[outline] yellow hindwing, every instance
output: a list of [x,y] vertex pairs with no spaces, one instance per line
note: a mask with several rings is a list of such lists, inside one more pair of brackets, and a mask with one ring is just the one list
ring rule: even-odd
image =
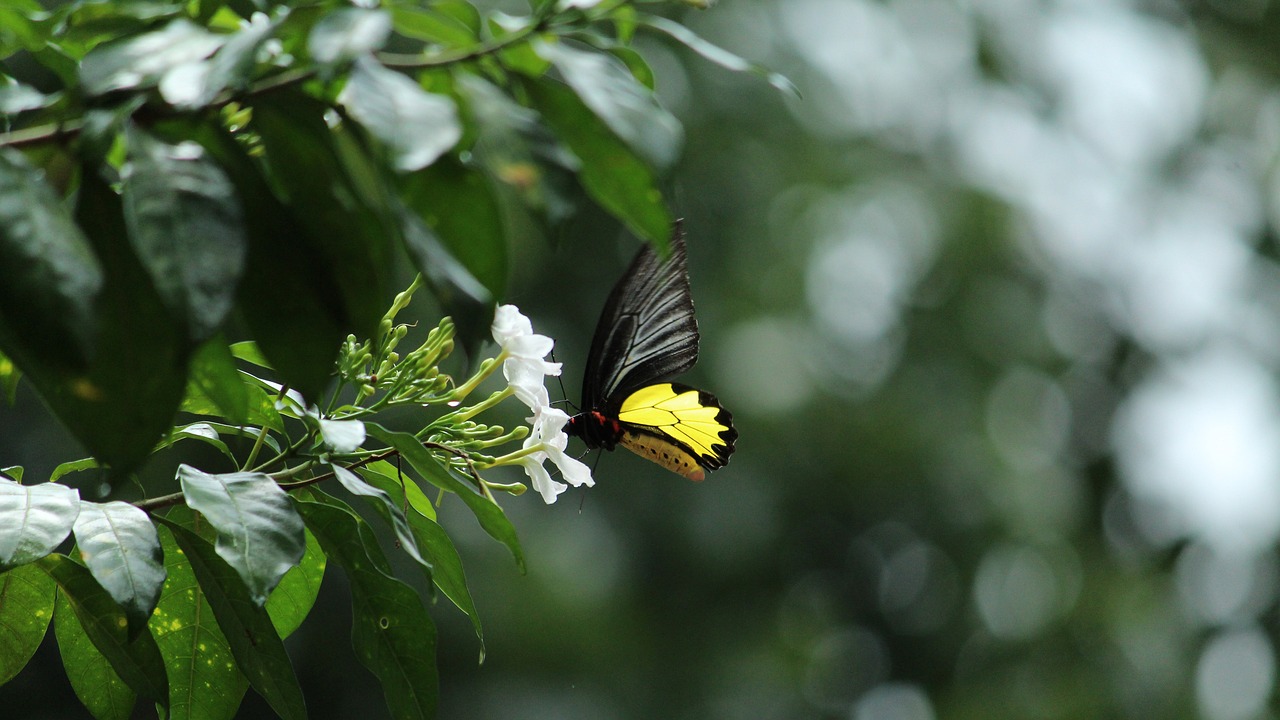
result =
[[[672,453],[673,460],[681,454],[690,456],[708,469],[715,469],[727,462],[737,435],[731,424],[731,417],[709,393],[666,382],[641,388],[625,398],[616,417],[624,425],[656,437],[652,440],[623,442],[625,446],[662,464],[670,466],[658,458],[662,448],[654,443],[660,438],[673,442],[682,453]],[[689,473],[675,470],[688,477]]]

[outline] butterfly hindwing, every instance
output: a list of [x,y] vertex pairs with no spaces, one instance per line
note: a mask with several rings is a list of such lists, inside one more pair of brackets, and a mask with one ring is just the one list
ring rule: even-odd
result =
[[[733,428],[731,414],[709,393],[675,383],[661,383],[643,387],[628,396],[621,404],[617,416],[623,430],[622,444],[691,479],[702,480],[700,469],[688,467],[685,461],[688,457],[708,471],[724,466],[733,451],[738,432]],[[664,455],[667,446],[671,446],[669,455]],[[645,436],[640,439],[629,436]]]

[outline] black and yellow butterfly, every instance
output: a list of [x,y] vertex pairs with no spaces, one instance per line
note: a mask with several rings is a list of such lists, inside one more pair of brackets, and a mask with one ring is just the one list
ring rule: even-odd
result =
[[702,481],[707,473],[727,464],[738,435],[729,412],[709,393],[666,380],[690,369],[698,359],[699,334],[691,296],[683,230],[678,221],[672,237],[669,257],[662,261],[649,245],[641,249],[609,297],[597,325],[584,374],[581,412],[571,418],[566,432],[582,439],[589,448],[611,450],[618,444],[691,480]]

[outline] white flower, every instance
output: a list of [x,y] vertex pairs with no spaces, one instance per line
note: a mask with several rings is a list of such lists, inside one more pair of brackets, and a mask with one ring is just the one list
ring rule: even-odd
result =
[[521,458],[519,462],[523,466],[535,489],[540,493],[547,504],[554,503],[558,495],[567,489],[567,485],[552,479],[543,464],[548,458],[554,463],[568,483],[575,486],[594,486],[594,481],[587,466],[564,453],[568,438],[563,429],[569,418],[563,410],[549,406],[544,406],[535,410],[535,416],[528,419],[533,428],[530,435],[524,442],[524,449],[538,448],[535,452]]
[[543,360],[552,350],[554,342],[551,338],[533,333],[530,321],[514,305],[502,305],[497,308],[491,328],[494,340],[502,347],[504,375],[517,398],[536,413],[549,405],[549,399],[544,383],[544,377],[560,375],[561,365]]

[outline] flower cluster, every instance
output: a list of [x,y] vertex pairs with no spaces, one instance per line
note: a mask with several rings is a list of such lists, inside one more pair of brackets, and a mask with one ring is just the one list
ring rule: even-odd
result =
[[544,359],[552,350],[554,342],[551,338],[534,333],[530,321],[514,305],[502,305],[497,308],[491,329],[494,339],[500,345],[503,373],[513,394],[534,412],[528,420],[533,430],[524,442],[522,452],[512,454],[511,461],[520,465],[525,471],[534,487],[548,504],[555,502],[558,495],[566,490],[568,485],[554,480],[544,466],[546,460],[551,460],[567,483],[574,486],[594,486],[594,481],[587,466],[564,452],[568,438],[563,428],[570,418],[564,411],[551,406],[544,382],[546,376],[559,376],[561,369],[560,363],[549,362]]

